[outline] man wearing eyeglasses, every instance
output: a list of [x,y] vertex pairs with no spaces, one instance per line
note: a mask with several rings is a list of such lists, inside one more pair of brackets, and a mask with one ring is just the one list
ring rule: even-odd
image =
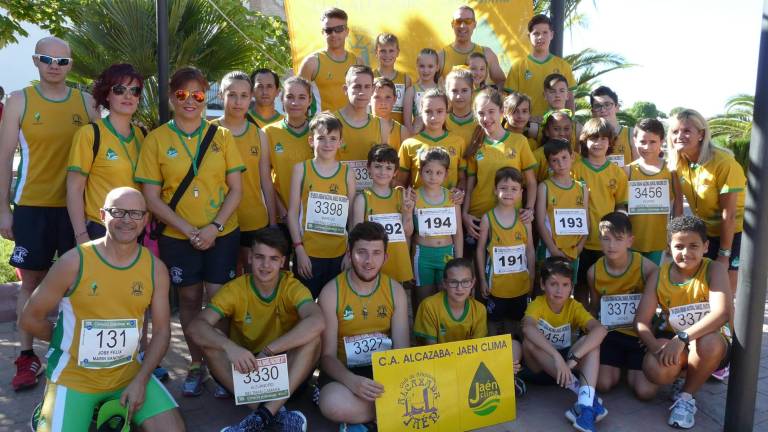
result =
[[452,25],[455,36],[454,42],[442,49],[438,54],[439,65],[442,77],[445,78],[455,65],[468,65],[467,61],[470,54],[476,52],[484,55],[488,64],[489,75],[491,80],[501,88],[506,77],[500,66],[498,58],[491,48],[482,46],[472,42],[472,36],[476,26],[476,19],[474,10],[470,7],[466,5],[462,5],[455,11],[453,16]]
[[[170,338],[169,278],[166,266],[136,241],[148,220],[147,204],[138,190],[126,186],[109,191],[100,214],[108,233],[104,237],[82,244],[60,256],[27,303],[20,316],[19,326],[33,336],[50,342],[50,353],[47,373],[48,383],[37,422],[37,431],[87,431],[95,408],[108,400],[119,399],[132,423],[147,431],[184,431],[184,426],[175,401],[152,372],[167,351]],[[142,324],[147,308],[151,311],[152,335],[142,364],[137,360]],[[58,320],[54,326],[47,319],[47,314],[58,305]]]
[[[11,93],[0,126],[0,208],[0,236],[16,242],[9,263],[21,271],[22,284],[17,301],[17,316],[32,292],[51,266],[54,256],[60,256],[74,246],[75,239],[67,212],[65,183],[67,158],[75,131],[90,121],[98,119],[91,96],[67,86],[65,80],[72,67],[71,50],[65,41],[54,37],[46,37],[37,42],[32,59],[39,72],[40,83]],[[35,386],[42,369],[41,362],[32,349],[32,337],[20,329],[21,354],[16,360],[17,371],[12,381],[13,388],[17,391]],[[20,148],[21,156],[16,184],[10,197],[12,164],[16,147]],[[15,206],[11,212],[10,203]]]
[[304,59],[299,69],[300,76],[315,84],[319,93],[319,101],[316,101],[317,111],[326,110],[334,112],[342,108],[348,102],[343,88],[347,71],[354,64],[365,64],[361,59],[345,49],[345,42],[349,33],[347,13],[339,8],[332,8],[324,11],[321,20],[322,26],[321,33],[325,36],[326,49],[311,54]]

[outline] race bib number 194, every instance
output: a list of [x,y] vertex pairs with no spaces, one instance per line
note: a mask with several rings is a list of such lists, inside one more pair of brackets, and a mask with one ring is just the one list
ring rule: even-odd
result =
[[416,210],[419,234],[423,236],[456,235],[457,230],[455,209],[452,207],[440,207],[438,208],[421,208]]

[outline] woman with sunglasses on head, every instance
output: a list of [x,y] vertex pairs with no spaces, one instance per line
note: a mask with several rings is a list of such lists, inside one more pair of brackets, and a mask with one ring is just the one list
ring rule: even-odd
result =
[[176,71],[170,79],[171,101],[174,111],[174,119],[161,126],[148,135],[141,149],[135,180],[143,185],[143,191],[149,209],[160,222],[154,231],[158,238],[160,257],[169,268],[172,283],[178,287],[180,319],[192,361],[181,391],[186,396],[197,396],[201,394],[205,371],[202,365],[202,350],[187,338],[188,325],[202,307],[203,290],[210,299],[223,284],[235,277],[239,242],[239,231],[236,211],[242,195],[241,173],[245,168],[231,133],[228,129],[210,124],[202,117],[209,85],[201,71],[192,67],[185,67]]
[[131,64],[114,64],[104,70],[94,83],[93,96],[98,106],[109,111],[107,116],[93,123],[81,127],[74,136],[67,166],[67,209],[74,232],[76,243],[81,244],[90,240],[103,237],[107,232],[100,217],[100,209],[108,192],[115,188],[125,186],[139,189],[134,180],[134,175],[140,148],[145,136],[144,132],[131,124],[132,116],[137,110],[143,87],[143,78]]

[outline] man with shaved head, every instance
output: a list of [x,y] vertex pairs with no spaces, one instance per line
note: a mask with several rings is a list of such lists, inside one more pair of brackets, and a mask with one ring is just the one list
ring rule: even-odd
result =
[[[87,431],[95,409],[107,400],[118,399],[124,405],[133,424],[147,431],[183,431],[184,425],[174,400],[153,374],[153,370],[166,353],[170,338],[170,315],[168,297],[169,280],[166,266],[136,241],[149,218],[143,195],[133,188],[124,187],[111,190],[99,214],[107,230],[105,237],[81,244],[60,257],[28,300],[19,319],[19,327],[33,336],[50,342],[49,362],[46,374],[49,380],[37,422],[37,431]],[[143,320],[147,309],[151,310],[152,334],[143,363],[137,360]],[[58,305],[58,321],[52,325],[47,319],[48,312]]]
[[[39,84],[10,93],[0,124],[0,236],[16,242],[9,263],[20,270],[22,282],[17,302],[17,316],[34,289],[44,277],[55,256],[60,256],[74,246],[75,238],[66,209],[66,163],[75,131],[90,120],[98,119],[91,96],[68,87],[65,81],[73,63],[70,47],[65,41],[54,37],[46,37],[37,42],[32,60],[39,73]],[[40,361],[32,349],[32,337],[20,329],[21,352],[15,363],[18,369],[11,384],[16,391],[34,386],[42,369]],[[22,156],[11,197],[11,176],[14,153],[18,147]]]

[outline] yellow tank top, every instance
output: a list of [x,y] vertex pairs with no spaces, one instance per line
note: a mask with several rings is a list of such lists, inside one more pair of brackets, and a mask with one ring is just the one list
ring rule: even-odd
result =
[[[418,235],[418,229],[419,209],[448,207],[455,208],[455,206],[451,198],[449,190],[442,187],[443,197],[440,201],[433,203],[428,201],[424,195],[422,188],[416,188],[416,194],[417,198],[415,203],[414,212],[414,234]],[[433,238],[450,240],[450,236],[444,235],[442,236],[433,236]]]
[[[366,221],[376,220],[376,215],[386,215],[394,220],[383,223],[389,235],[387,250],[388,257],[383,266],[381,271],[399,282],[409,281],[414,278],[409,254],[408,239],[405,235],[401,213],[402,209],[403,187],[397,187],[390,190],[389,196],[380,196],[371,189],[362,190],[365,205],[364,212]],[[399,224],[394,218],[400,217]],[[398,239],[402,236],[402,241]]]
[[444,65],[440,75],[444,78],[448,75],[454,66],[461,65],[466,65],[470,54],[477,53],[484,54],[484,47],[477,44],[473,44],[472,48],[465,52],[460,51],[453,47],[453,43],[443,48]]
[[[301,201],[300,218],[301,224],[300,229],[305,250],[310,257],[319,258],[337,258],[346,252],[347,238],[346,227],[337,235],[305,230],[307,212],[313,209],[308,209],[309,192],[316,192],[348,197],[347,181],[348,166],[340,163],[335,173],[328,177],[324,177],[317,172],[313,160],[308,160],[303,163],[304,172],[301,187]],[[348,202],[348,211],[352,204]]]
[[[154,259],[149,250],[140,246],[134,262],[123,268],[116,267],[107,262],[91,242],[76,247],[80,257],[80,271],[74,284],[64,296],[59,305],[58,319],[51,338],[46,375],[51,382],[87,393],[110,391],[126,386],[138,373],[140,366],[136,358],[145,311],[150,303],[154,288]],[[118,358],[108,353],[122,347],[126,347]],[[96,356],[88,356],[84,346],[93,346]],[[108,358],[99,358],[103,350]]]
[[93,127],[89,125],[83,126],[75,133],[72,144],[67,165],[67,171],[77,172],[87,177],[85,188],[85,213],[87,220],[101,224],[99,209],[103,206],[107,194],[114,188],[126,186],[141,189],[134,180],[134,175],[138,160],[140,147],[144,137],[140,129],[133,127],[130,135],[126,137],[119,135],[109,121],[108,116],[95,123],[99,129],[100,142],[98,154],[94,158],[93,150],[94,138]]
[[318,89],[320,96],[322,110],[327,110],[333,112],[343,107],[348,101],[343,89],[345,82],[345,76],[349,68],[356,63],[356,57],[353,53],[346,51],[344,60],[338,61],[332,59],[326,51],[321,51],[314,54],[318,60],[318,66],[315,74],[312,79],[315,83]]
[[405,140],[402,145],[399,151],[400,165],[401,170],[410,172],[410,182],[413,187],[421,187],[420,170],[421,169],[420,160],[421,154],[434,147],[441,147],[449,153],[450,158],[450,162],[443,185],[445,187],[450,189],[458,186],[459,172],[466,170],[466,161],[463,157],[465,147],[462,139],[446,131],[441,136],[434,138],[422,132]]
[[616,140],[613,147],[613,150],[610,155],[623,155],[623,165],[628,165],[633,160],[630,142],[631,142],[630,133],[630,128],[625,127],[621,126],[617,135]]
[[699,268],[692,278],[682,283],[673,283],[670,277],[672,262],[666,262],[661,265],[658,274],[658,279],[656,289],[657,298],[667,325],[667,330],[672,331],[672,327],[669,321],[669,313],[671,308],[699,303],[709,303],[709,268],[712,261],[705,257],[702,261]]
[[387,142],[387,143],[398,152],[403,140],[402,137],[402,124],[393,119],[393,124]]
[[[606,266],[605,258],[601,257],[594,265],[594,279],[593,284],[598,294],[598,301],[603,296],[607,296],[627,294],[642,294],[645,286],[645,281],[643,271],[643,256],[637,252],[630,252],[628,265],[625,271],[619,275],[613,275],[608,272]],[[621,328],[617,331],[632,336],[637,336],[637,334],[633,329]]]
[[67,95],[63,100],[57,101],[45,98],[35,85],[23,89],[25,105],[20,124],[19,141],[21,155],[15,189],[13,195],[13,201],[16,205],[47,207],[66,207],[66,178],[67,156],[70,151],[74,134],[82,126],[90,122],[83,95],[79,90],[70,88]]
[[367,162],[368,153],[374,145],[388,142],[381,135],[381,118],[369,114],[365,125],[360,127],[355,127],[349,124],[349,123],[339,110],[333,114],[343,123],[342,145],[337,153],[337,158],[342,161],[363,161]]
[[313,152],[308,143],[308,126],[298,133],[287,125],[287,120],[283,120],[268,125],[263,129],[268,138],[270,146],[269,150],[270,162],[272,169],[272,178],[278,198],[287,210],[290,197],[291,179],[292,171],[295,164],[313,158]]
[[470,115],[468,118],[461,120],[459,119],[451,113],[448,113],[445,124],[447,131],[462,138],[464,142],[464,148],[467,148],[470,144],[474,132],[478,125],[474,115]]
[[489,225],[488,241],[486,247],[486,276],[491,294],[495,297],[502,298],[514,298],[530,293],[530,287],[526,251],[528,234],[524,225],[519,219],[519,215],[516,214],[514,223],[509,226],[503,226],[496,217],[495,208],[487,213]]
[[[667,244],[665,235],[659,235],[659,231],[660,227],[666,227],[669,220],[669,214],[650,214],[646,215],[630,215],[634,240],[632,244],[632,249],[642,252],[662,251],[666,249]],[[672,186],[672,176],[665,163],[663,163],[661,171],[655,174],[647,174],[636,161],[629,165],[630,168],[628,181],[649,180],[668,180],[669,197],[674,200],[674,192]]]
[[585,208],[584,197],[584,185],[581,181],[574,180],[569,188],[561,187],[550,178],[544,181],[546,189],[547,219],[545,222],[545,226],[550,233],[556,246],[572,260],[577,258],[577,246],[582,237],[578,235],[557,235],[555,231],[555,219],[554,215],[555,209],[581,209]]
[[258,113],[250,109],[247,114],[249,118],[248,120],[252,122],[260,129],[264,128],[267,125],[282,120],[285,116],[276,111],[272,117],[268,118],[261,117]]
[[[246,130],[240,135],[232,135],[246,168],[242,175],[242,196],[240,204],[236,210],[241,231],[254,231],[267,226],[269,222],[266,206],[261,187],[260,167],[261,151],[261,140],[258,128],[246,121]],[[221,126],[221,122],[217,119],[211,122]]]
[[337,344],[337,354],[339,360],[346,365],[346,352],[344,342],[344,337],[362,335],[374,333],[380,333],[391,337],[391,322],[394,311],[394,298],[392,280],[383,273],[379,275],[376,287],[370,294],[363,296],[357,293],[351,283],[349,270],[337,276],[335,280],[337,296],[337,303],[336,314],[338,323]]
[[[403,123],[403,106],[406,87],[406,74],[399,71],[395,71],[395,75],[392,80],[395,85],[395,102],[392,109],[391,118],[400,123]],[[378,69],[374,71],[375,77],[380,77],[381,75]]]

